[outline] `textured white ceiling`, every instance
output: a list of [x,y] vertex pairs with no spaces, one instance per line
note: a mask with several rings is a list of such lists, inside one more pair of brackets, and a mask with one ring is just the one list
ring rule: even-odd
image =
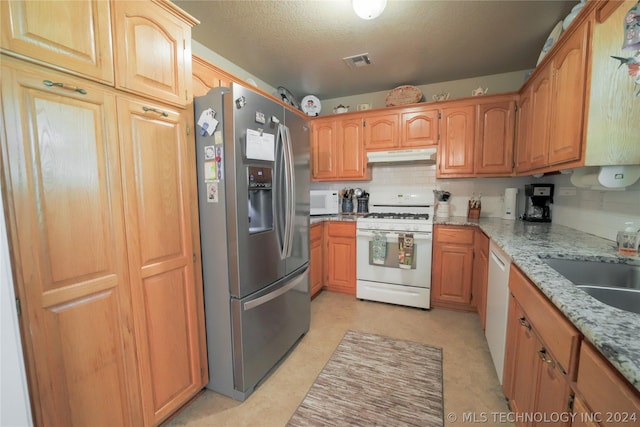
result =
[[[383,15],[368,22],[357,17],[352,9],[350,0],[243,1],[237,0],[211,1],[173,0],[176,4],[202,22],[193,29],[193,39],[275,87],[284,86],[300,99],[308,93],[323,99],[387,90],[406,84],[420,85],[527,69],[535,67],[540,51],[553,27],[568,14],[577,1],[469,0],[389,0]],[[341,58],[368,52],[373,64],[368,67],[351,70]]]

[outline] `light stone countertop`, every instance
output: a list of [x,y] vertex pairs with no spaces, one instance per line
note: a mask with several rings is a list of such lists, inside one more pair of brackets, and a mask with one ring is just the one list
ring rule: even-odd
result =
[[348,215],[336,214],[334,215],[318,215],[310,216],[310,225],[326,221],[342,221],[355,222],[359,216],[354,214]]
[[615,246],[615,242],[559,225],[546,223],[532,223],[494,218],[482,218],[478,221],[468,220],[464,217],[452,217],[445,221],[436,219],[435,224],[479,226],[482,231],[511,257],[513,263],[525,273],[528,277],[576,327],[636,388],[640,391],[640,315],[615,308],[600,302],[583,291],[543,262],[540,258],[561,258],[575,260],[585,260],[640,265],[640,258],[618,256]]
[[[614,242],[564,226],[551,223],[529,223],[518,220],[505,220],[498,218],[481,218],[477,220],[469,220],[465,217],[451,217],[445,220],[435,217],[434,224],[449,225],[479,226],[482,231],[511,257],[512,261],[550,300],[574,325],[621,373],[636,389],[640,390],[640,315],[618,309],[600,302],[580,289],[542,261],[541,258],[558,258],[597,261],[616,263],[631,263],[640,266],[640,257],[618,257]],[[310,224],[326,221],[356,221],[357,215],[332,215],[326,216],[311,217]]]

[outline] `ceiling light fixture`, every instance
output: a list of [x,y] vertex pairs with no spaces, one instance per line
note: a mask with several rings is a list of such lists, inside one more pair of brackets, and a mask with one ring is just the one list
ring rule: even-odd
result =
[[384,10],[386,6],[387,0],[352,0],[353,9],[357,15],[361,18],[366,20],[370,20],[375,18],[379,16]]

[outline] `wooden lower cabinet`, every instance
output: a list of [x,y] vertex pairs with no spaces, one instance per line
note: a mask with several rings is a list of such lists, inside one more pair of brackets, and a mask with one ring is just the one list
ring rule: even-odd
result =
[[[157,425],[194,396],[206,382],[202,349],[202,286],[195,282],[192,220],[189,205],[191,157],[187,155],[186,112],[129,96],[91,82],[2,56],[2,181],[7,191],[6,212],[16,290],[22,309],[20,322],[35,425],[115,425],[124,426]],[[162,112],[144,111],[145,106]],[[46,80],[61,84],[45,85]]]
[[325,224],[325,240],[326,244],[325,261],[327,275],[325,285],[326,290],[352,295],[356,295],[356,225],[355,221],[330,221]]
[[581,347],[576,385],[576,400],[574,404],[574,410],[576,417],[582,424],[574,422],[574,426],[586,425],[591,426],[623,426],[640,424],[640,392],[617,372],[611,365],[590,342],[584,341]]
[[199,391],[203,385],[200,376],[201,363],[199,351],[198,299],[194,278],[194,257],[192,248],[191,219],[189,196],[190,176],[185,172],[191,170],[190,160],[187,156],[187,112],[145,100],[120,96],[117,104],[124,181],[128,261],[131,274],[135,322],[139,342],[138,357],[146,424],[158,424]]
[[[117,128],[115,95],[105,88],[81,79],[23,64],[2,57],[2,106],[5,137],[2,141],[3,179],[7,194],[6,211],[17,297],[20,301],[22,336],[35,425],[141,425],[143,417],[137,375],[136,344],[131,291],[132,283],[126,256],[125,220]],[[45,86],[44,80],[60,82],[63,86]],[[64,87],[82,88],[85,94]]]
[[324,239],[324,223],[320,222],[311,226],[310,229],[310,282],[311,298],[315,297],[322,289],[324,285],[324,249],[323,245]]
[[[571,391],[570,384],[575,376],[580,335],[576,329],[545,298],[513,264],[510,271],[510,295],[507,325],[507,337],[503,381],[503,391],[508,400],[512,411],[522,414],[535,414],[537,418],[524,416],[517,419],[517,426],[531,426],[542,425],[556,414],[570,412]],[[565,426],[570,425],[571,419],[567,416],[553,425]]]
[[456,309],[468,311],[474,311],[471,303],[474,239],[475,230],[473,227],[436,225],[434,229],[434,237],[432,275],[431,306],[438,307]]
[[489,239],[479,228],[475,230],[474,243],[473,273],[472,284],[471,306],[476,308],[483,329],[485,329],[486,319],[486,302],[488,279],[488,265],[489,243]]

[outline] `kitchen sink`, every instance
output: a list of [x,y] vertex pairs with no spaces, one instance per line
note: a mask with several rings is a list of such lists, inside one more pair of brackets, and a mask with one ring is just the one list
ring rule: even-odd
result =
[[624,310],[640,314],[640,265],[606,263],[595,261],[584,261],[550,258],[541,260],[588,294],[606,304]]

